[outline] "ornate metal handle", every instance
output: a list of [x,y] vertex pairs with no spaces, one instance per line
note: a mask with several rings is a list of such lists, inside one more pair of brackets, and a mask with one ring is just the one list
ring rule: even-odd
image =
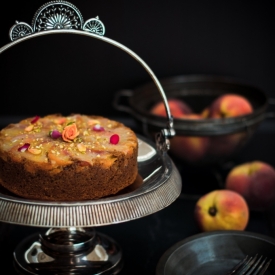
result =
[[167,129],[163,129],[156,137],[157,147],[161,152],[166,152],[170,147],[169,138],[175,136],[175,131],[173,127],[173,120],[165,93],[158,79],[148,65],[134,52],[125,46],[116,41],[106,37],[104,37],[105,31],[105,25],[100,21],[98,16],[90,19],[84,22],[83,18],[79,10],[72,4],[66,1],[52,1],[45,4],[38,9],[33,18],[31,26],[24,22],[17,22],[10,28],[9,35],[12,42],[0,48],[0,54],[11,47],[28,39],[34,38],[38,36],[46,35],[50,34],[69,33],[88,36],[101,40],[117,47],[126,52],[141,64],[153,80],[161,95],[164,103],[168,119],[167,125]]

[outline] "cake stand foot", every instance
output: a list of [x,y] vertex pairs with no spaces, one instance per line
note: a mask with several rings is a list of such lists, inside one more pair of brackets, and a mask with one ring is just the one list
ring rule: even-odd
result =
[[44,235],[38,234],[32,235],[23,240],[17,247],[14,252],[14,267],[19,274],[56,275],[74,275],[87,274],[91,275],[96,274],[118,274],[121,270],[123,265],[122,260],[122,253],[118,244],[111,238],[103,234],[95,232],[94,228],[90,229],[74,227],[68,228],[50,228]]

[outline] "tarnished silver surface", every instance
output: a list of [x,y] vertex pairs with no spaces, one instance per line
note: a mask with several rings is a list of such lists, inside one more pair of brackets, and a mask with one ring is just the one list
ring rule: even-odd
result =
[[154,213],[168,206],[177,199],[181,192],[181,177],[176,167],[168,155],[158,154],[153,145],[149,142],[141,137],[139,137],[139,143],[140,147],[139,154],[139,176],[136,182],[131,188],[125,189],[125,193],[121,193],[115,196],[89,201],[61,202],[56,202],[38,201],[25,199],[0,193],[0,221],[15,224],[42,227],[92,227],[118,223],[137,219]]

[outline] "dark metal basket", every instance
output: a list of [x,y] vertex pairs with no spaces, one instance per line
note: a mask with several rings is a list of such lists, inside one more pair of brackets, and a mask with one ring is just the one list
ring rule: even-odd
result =
[[[200,158],[194,158],[185,155],[183,147],[179,152],[173,148],[173,137],[171,141],[171,153],[176,156],[189,163],[202,165],[215,163],[226,160],[240,149],[254,133],[261,122],[267,117],[268,99],[267,95],[260,89],[233,78],[221,76],[207,75],[181,75],[173,77],[162,79],[160,81],[168,99],[171,98],[176,98],[184,100],[195,112],[199,113],[215,99],[222,94],[231,93],[241,95],[247,98],[253,107],[253,113],[246,115],[235,117],[216,119],[199,119],[193,120],[181,118],[174,118],[174,127],[176,132],[176,136],[180,136],[204,138],[209,138],[211,145],[206,153]],[[143,133],[152,138],[155,132],[164,127],[166,122],[165,117],[155,115],[149,112],[153,105],[160,101],[160,98],[152,83],[147,83],[132,90],[122,90],[117,92],[114,101],[114,107],[118,110],[127,112],[136,119],[143,129]],[[234,144],[229,143],[231,139],[235,139]],[[219,146],[223,148],[218,149]]]

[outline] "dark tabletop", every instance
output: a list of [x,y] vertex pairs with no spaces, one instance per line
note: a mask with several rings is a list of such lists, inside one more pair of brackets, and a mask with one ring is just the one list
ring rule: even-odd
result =
[[[155,274],[156,267],[160,258],[166,250],[176,243],[186,238],[195,234],[200,233],[195,222],[193,215],[195,204],[200,195],[216,188],[220,188],[220,182],[227,173],[226,166],[218,167],[213,170],[195,169],[191,169],[175,159],[175,163],[182,177],[182,192],[178,199],[161,211],[139,219],[117,224],[107,226],[97,227],[96,231],[107,235],[115,240],[121,247],[123,252],[124,266],[120,274],[124,275],[146,274],[151,275]],[[246,161],[261,160],[269,163],[275,167],[275,134],[274,119],[264,121],[251,139],[238,155],[230,160],[230,166]],[[1,269],[0,274],[17,274],[13,267],[13,252],[22,240],[32,234],[45,232],[45,228],[32,227],[5,223],[0,223],[0,257]],[[245,230],[275,237],[275,211],[263,212],[255,212],[251,211],[249,223]],[[132,121],[126,119],[125,123],[134,128],[135,126]]]

